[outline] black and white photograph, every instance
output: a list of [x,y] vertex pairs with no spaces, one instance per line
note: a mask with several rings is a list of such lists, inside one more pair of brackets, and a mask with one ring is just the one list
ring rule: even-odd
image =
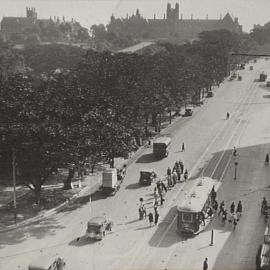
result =
[[0,270],[270,270],[270,0],[0,0]]

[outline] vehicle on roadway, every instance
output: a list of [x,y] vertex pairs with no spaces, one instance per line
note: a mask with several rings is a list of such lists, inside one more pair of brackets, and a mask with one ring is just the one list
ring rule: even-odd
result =
[[193,188],[187,195],[183,202],[177,205],[177,228],[180,233],[192,234],[196,234],[200,232],[204,228],[202,225],[202,212],[206,213],[207,209],[212,206],[212,199],[211,195],[213,189],[217,185],[217,181],[211,178],[207,177],[201,177],[193,181],[197,181],[196,185]]
[[112,231],[113,222],[109,219],[106,218],[102,216],[97,216],[90,219],[87,224],[86,237],[91,239],[98,240],[102,240],[105,236],[107,231]]
[[186,107],[184,116],[192,116],[193,112],[193,107],[189,106],[190,107]]
[[140,175],[139,182],[141,185],[151,185],[154,180],[156,179],[157,175],[153,170],[149,169],[144,169],[146,170],[140,171]]
[[104,171],[103,170],[102,177],[102,184],[101,189],[103,193],[109,195],[113,195],[113,197],[120,188],[120,186],[123,180],[123,177],[118,177],[116,168],[111,168]]
[[28,270],[62,270],[64,269],[66,264],[63,258],[61,257],[56,258],[54,259],[46,257],[38,257],[37,261],[29,265]]
[[169,150],[171,143],[171,137],[165,136],[164,136],[156,139],[153,143],[153,153],[156,158],[163,158],[168,156]]
[[214,95],[212,91],[208,91],[207,94],[208,99],[209,98],[214,96],[212,95]]
[[270,87],[270,81],[267,81],[266,83],[266,87]]
[[260,74],[259,81],[264,82],[266,80],[267,76],[267,74],[264,74],[263,72]]

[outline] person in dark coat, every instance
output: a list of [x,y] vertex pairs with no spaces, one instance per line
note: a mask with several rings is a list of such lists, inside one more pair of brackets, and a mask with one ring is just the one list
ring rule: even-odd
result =
[[184,173],[184,180],[185,182],[188,178],[188,173],[187,168]]
[[203,270],[208,270],[208,260],[206,257],[203,264]]
[[225,205],[224,201],[222,201],[219,207],[218,217],[219,216],[220,216],[221,213],[222,215],[225,209]]
[[235,205],[233,201],[230,207],[230,213],[232,213],[232,215],[235,211]]
[[186,151],[185,150],[185,145],[183,141],[182,146],[182,152]]
[[214,187],[214,185],[211,191],[211,198],[212,204],[215,200],[216,198],[216,194],[217,195],[215,190]]
[[218,204],[217,200],[214,200],[213,205],[214,213],[217,213],[218,208]]
[[236,212],[238,216],[241,216],[242,212],[242,205],[241,201],[239,201],[237,207]]
[[224,225],[227,219],[227,211],[225,208],[222,214],[222,221]]
[[184,172],[184,165],[182,161],[179,161],[180,168],[181,170],[181,174],[185,173]]
[[153,214],[151,212],[148,214],[148,218],[149,220],[150,226],[152,226],[154,219]]
[[159,217],[159,214],[157,210],[155,213],[155,221],[154,219],[155,225],[157,225]]

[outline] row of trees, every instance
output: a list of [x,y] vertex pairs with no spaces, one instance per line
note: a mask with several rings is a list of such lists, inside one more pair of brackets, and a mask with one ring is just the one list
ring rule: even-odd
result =
[[71,163],[80,164],[90,157],[92,161],[108,161],[112,167],[114,157],[126,155],[134,146],[134,137],[147,136],[150,119],[158,126],[158,116],[178,109],[193,98],[199,96],[200,92],[222,82],[227,73],[228,52],[235,48],[238,48],[244,38],[224,30],[202,33],[198,42],[178,46],[167,43],[159,44],[160,49],[154,54],[114,54],[110,52],[97,52],[89,50],[85,56],[77,65],[65,72],[51,73],[41,77],[21,75],[10,75],[7,79],[0,82],[0,141],[2,158],[7,164],[11,164],[10,159],[12,150],[16,152],[18,179],[36,193],[36,203],[39,202],[42,186],[52,171],[61,166],[66,166]]

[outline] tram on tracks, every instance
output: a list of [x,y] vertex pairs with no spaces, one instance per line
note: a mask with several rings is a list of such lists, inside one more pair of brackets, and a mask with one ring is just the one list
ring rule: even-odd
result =
[[177,205],[177,229],[179,233],[191,234],[195,234],[199,233],[202,229],[203,218],[202,215],[212,206],[213,200],[213,193],[217,189],[218,181],[208,177],[201,177],[193,181],[197,181],[196,185],[193,188],[186,196],[186,197],[181,203]]

